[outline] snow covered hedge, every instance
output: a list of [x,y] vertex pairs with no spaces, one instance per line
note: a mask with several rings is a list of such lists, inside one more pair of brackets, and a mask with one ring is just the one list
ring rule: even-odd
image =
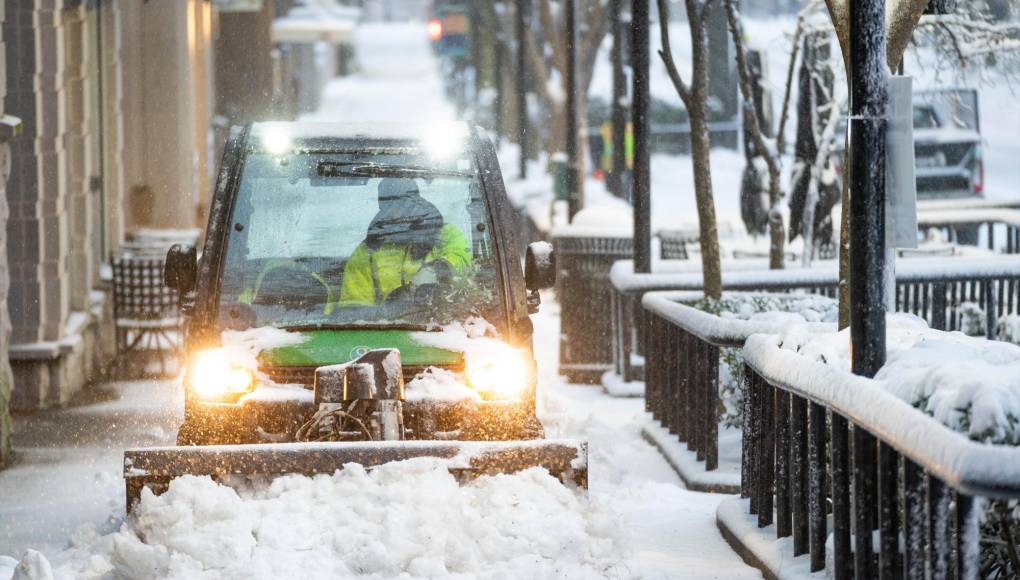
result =
[[[719,299],[703,299],[696,304],[696,308],[713,314],[725,320],[742,320],[780,325],[803,323],[835,323],[838,319],[838,303],[834,300],[819,296],[802,296],[792,298],[788,296],[759,294],[743,295],[734,293],[725,295]],[[744,362],[739,348],[721,348],[720,352],[719,385],[720,398],[724,407],[721,411],[720,422],[725,427],[740,428],[743,424],[743,388]]]
[[[885,390],[944,425],[976,442],[992,445],[1020,446],[1020,345],[968,336],[962,332],[932,331],[921,318],[906,314],[893,314],[888,317],[887,362],[875,377],[875,382]],[[1020,507],[1016,501],[995,500],[987,502],[982,525],[981,578],[1007,578],[1019,572],[1009,558],[1009,544],[1015,548],[1020,528]],[[850,335],[848,330],[825,334],[809,334],[802,325],[789,328],[777,341],[781,347],[845,372],[850,373]]]

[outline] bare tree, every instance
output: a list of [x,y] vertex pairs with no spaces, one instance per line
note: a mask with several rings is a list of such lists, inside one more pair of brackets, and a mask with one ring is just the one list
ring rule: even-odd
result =
[[785,146],[785,130],[793,81],[793,73],[804,28],[804,13],[799,14],[793,41],[793,50],[786,76],[785,89],[776,138],[773,142],[766,135],[760,113],[754,105],[753,75],[749,65],[739,13],[735,0],[724,0],[729,28],[734,42],[738,76],[745,110],[744,119],[749,123],[748,132],[754,143],[757,155],[764,163],[768,178],[769,209],[768,218],[770,241],[770,269],[782,269],[784,265],[785,243],[785,229],[783,219],[783,204],[786,197],[782,184],[782,157]]
[[708,120],[709,59],[707,21],[711,11],[719,5],[719,0],[685,0],[692,47],[692,74],[689,86],[682,78],[673,59],[669,36],[669,9],[668,0],[657,0],[659,15],[662,47],[658,53],[663,61],[676,91],[687,110],[691,129],[691,146],[695,192],[699,222],[704,294],[710,298],[719,298],[722,292],[720,255],[715,208],[710,168],[710,138]]

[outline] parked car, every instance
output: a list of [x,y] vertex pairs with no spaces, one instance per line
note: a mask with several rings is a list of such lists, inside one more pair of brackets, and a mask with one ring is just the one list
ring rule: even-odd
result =
[[940,89],[914,92],[913,112],[917,187],[917,199],[939,199],[977,197],[983,196],[983,171],[977,91],[973,89]]

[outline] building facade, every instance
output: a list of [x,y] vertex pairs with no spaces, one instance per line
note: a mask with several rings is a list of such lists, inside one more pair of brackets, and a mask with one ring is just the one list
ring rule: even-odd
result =
[[[209,0],[0,0],[0,361],[0,465],[11,455],[9,411],[30,411],[67,404],[88,382],[109,378],[115,354],[110,264],[126,241],[141,229],[201,229],[204,225],[223,140],[231,124],[292,117],[280,71],[281,47],[272,39],[273,20],[295,7],[295,0],[265,0],[261,3]],[[236,12],[245,5],[257,6],[257,11]],[[305,59],[284,66],[307,67]]]
[[[4,362],[0,366],[0,448],[6,445],[5,406],[26,411],[66,404],[87,382],[108,373],[113,356],[109,263],[126,237],[139,228],[192,228],[199,226],[215,165],[211,131],[214,102],[213,42],[216,12],[207,0],[142,2],[129,0],[3,0],[3,48],[0,64],[6,66],[2,112],[21,119],[24,130],[10,142],[10,171],[0,216],[7,215],[0,268],[0,354],[0,359],[10,362],[12,380],[6,380]],[[9,335],[3,330],[9,313]]]

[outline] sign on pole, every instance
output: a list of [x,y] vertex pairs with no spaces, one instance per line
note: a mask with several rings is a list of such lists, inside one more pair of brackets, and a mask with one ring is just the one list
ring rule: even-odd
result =
[[917,230],[917,214],[915,160],[913,129],[912,78],[905,76],[894,76],[890,78],[886,150],[886,242],[888,247],[903,248],[914,248],[918,247]]

